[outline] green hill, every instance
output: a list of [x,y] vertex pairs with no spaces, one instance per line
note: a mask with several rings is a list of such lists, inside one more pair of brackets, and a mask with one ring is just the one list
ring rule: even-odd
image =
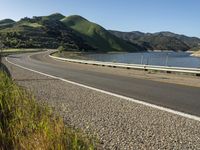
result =
[[15,23],[15,21],[11,19],[2,19],[4,20],[0,20],[0,26],[10,24]]
[[53,48],[53,49],[57,48],[61,45],[65,46],[67,50],[94,50],[94,48],[88,45],[85,40],[81,37],[74,31],[70,28],[66,27],[63,23],[57,20],[59,16],[51,15],[50,17],[48,16],[44,18],[45,17],[42,17],[24,18],[10,26],[2,29],[0,29],[0,39],[6,47],[11,48]]
[[27,17],[23,18],[17,22],[8,19],[0,21],[0,33],[0,39],[6,47],[13,48],[56,48],[60,46],[60,45],[64,46],[67,50],[96,51],[102,52],[109,51],[140,51],[145,49],[140,46],[136,44],[129,43],[113,35],[106,30],[102,27],[98,25],[87,20],[80,16],[74,16],[66,17],[59,13],[55,13],[48,16],[35,16],[32,18]]
[[10,19],[3,19],[5,20],[0,20],[0,30],[3,29],[10,27],[14,26],[12,25],[15,24],[15,21]]
[[80,16],[74,15],[75,16],[70,16],[65,18],[61,20],[66,26],[71,28],[79,33],[88,43],[88,44],[101,51],[137,51],[146,50],[140,46],[139,46],[136,44],[129,43],[115,36],[110,33],[105,29],[99,25],[91,22],[84,18]]

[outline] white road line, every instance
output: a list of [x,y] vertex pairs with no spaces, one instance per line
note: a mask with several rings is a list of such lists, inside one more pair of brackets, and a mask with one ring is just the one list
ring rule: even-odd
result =
[[129,101],[139,104],[140,104],[150,107],[167,112],[181,116],[187,118],[192,119],[198,121],[200,121],[200,117],[193,115],[188,114],[174,110],[160,106],[159,106],[142,101],[138,100],[128,97],[117,94],[103,90],[92,87],[82,84],[68,80],[58,77],[44,73],[31,69],[24,67],[20,65],[14,63],[8,60],[7,56],[5,59],[5,60],[11,64],[15,66],[19,67],[23,69],[31,71],[45,76],[60,80],[71,84],[86,88],[92,90],[109,95],[119,98]]

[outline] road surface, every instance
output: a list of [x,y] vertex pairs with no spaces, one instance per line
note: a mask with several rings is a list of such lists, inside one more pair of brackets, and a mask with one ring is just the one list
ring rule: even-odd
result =
[[[48,56],[50,52],[46,52],[40,53],[24,54],[12,55],[8,57],[8,60],[13,63],[20,65],[27,68],[58,77],[59,77],[82,84],[117,94],[128,97],[143,101],[148,103],[153,104],[171,109],[200,117],[200,88],[196,87],[180,85],[149,80],[123,76],[117,74],[109,74],[105,72],[97,72],[94,70],[80,68],[76,64],[58,61],[53,59]],[[115,70],[118,71],[118,69]]]

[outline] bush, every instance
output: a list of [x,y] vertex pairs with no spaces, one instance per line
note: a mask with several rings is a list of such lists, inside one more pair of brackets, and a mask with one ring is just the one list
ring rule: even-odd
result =
[[59,46],[58,48],[58,52],[61,53],[66,49],[62,46]]

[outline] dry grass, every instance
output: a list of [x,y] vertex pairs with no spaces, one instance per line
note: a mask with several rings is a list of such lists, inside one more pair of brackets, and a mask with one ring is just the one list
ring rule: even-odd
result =
[[95,145],[93,140],[82,133],[71,128],[65,126],[62,119],[59,117],[54,115],[51,110],[48,106],[40,105],[36,102],[32,96],[23,89],[17,86],[11,79],[7,77],[4,73],[0,72],[0,149],[15,149],[26,150],[39,149],[43,150],[50,149],[67,149],[71,150],[88,149],[90,150],[95,149],[94,146]]

